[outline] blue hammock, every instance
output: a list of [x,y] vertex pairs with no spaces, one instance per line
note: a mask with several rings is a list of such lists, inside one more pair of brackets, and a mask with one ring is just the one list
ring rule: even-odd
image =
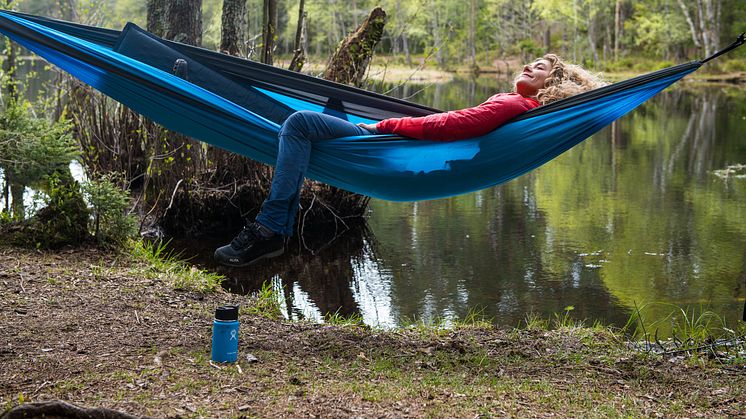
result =
[[[268,164],[275,164],[278,148],[277,135],[281,122],[295,110],[311,110],[333,114],[353,122],[371,123],[384,118],[427,115],[440,110],[195,47],[163,40],[129,23],[122,32],[14,12],[0,11],[0,32],[94,88],[172,130]],[[508,181],[545,163],[582,141],[678,80],[699,68],[705,60],[679,65],[608,86],[532,110],[484,136],[447,143],[409,139],[394,135],[372,135],[341,138],[315,143],[307,177],[350,191],[391,201],[409,201],[441,198],[483,189]],[[177,60],[187,66],[186,80],[172,73]]]

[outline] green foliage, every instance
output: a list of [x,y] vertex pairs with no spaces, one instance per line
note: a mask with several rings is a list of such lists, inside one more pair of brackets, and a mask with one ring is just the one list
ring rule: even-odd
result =
[[583,323],[576,322],[571,318],[570,313],[576,308],[571,305],[566,307],[565,307],[562,314],[555,313],[553,323],[556,329],[564,329],[580,327]]
[[272,319],[278,319],[282,318],[282,312],[280,306],[281,301],[277,292],[274,287],[273,282],[269,281],[265,281],[262,285],[261,289],[255,293],[253,302],[250,306],[241,308],[241,312],[247,314],[257,315]]
[[78,245],[85,242],[88,236],[86,227],[89,213],[82,195],[79,184],[68,175],[54,174],[49,179],[48,185],[49,197],[46,207],[42,208],[35,216],[35,221],[41,224],[40,235],[34,238],[37,247],[53,248],[65,245]]
[[348,316],[342,315],[338,310],[332,313],[327,313],[324,317],[324,323],[331,325],[344,326],[364,326],[364,320],[362,316],[358,313],[353,313]]
[[637,3],[635,7],[634,17],[625,23],[625,28],[635,46],[641,48],[643,52],[655,56],[666,56],[669,52],[678,48],[683,48],[691,39],[683,15],[679,13],[671,13],[670,9],[656,10],[644,3]]
[[44,177],[60,170],[64,170],[74,158],[78,156],[79,152],[70,133],[70,124],[66,122],[50,123],[47,119],[34,117],[29,103],[24,101],[9,101],[6,106],[4,111],[0,116],[0,163],[5,173],[12,181],[22,185],[30,185],[42,181]]
[[129,192],[115,184],[116,175],[106,175],[97,180],[88,181],[83,186],[83,190],[91,207],[90,231],[100,245],[111,246],[120,245],[137,233],[137,223],[136,218],[128,213],[130,202]]
[[746,59],[731,59],[733,60],[723,61],[722,66],[723,71],[728,72],[746,72]]
[[[473,17],[475,24],[475,42],[477,52],[489,52],[480,66],[515,50],[519,42],[531,42],[543,48],[543,35],[549,28],[553,51],[580,63],[613,48],[616,0],[534,0],[526,2],[512,2],[505,0],[476,0],[476,15],[471,17],[470,1],[444,0],[357,0],[353,3],[339,0],[306,1],[308,57],[310,62],[324,63],[342,39],[366,18],[373,8],[380,5],[388,16],[383,39],[377,51],[403,56],[402,40],[407,38],[409,53],[425,55],[437,48],[434,61],[440,66],[463,64],[468,55],[469,23]],[[697,59],[702,55],[693,45],[688,25],[679,4],[672,0],[620,1],[624,26],[621,55],[637,56],[641,53],[669,59],[697,53]],[[146,26],[146,2],[139,0],[78,0],[75,12],[50,0],[27,0],[13,4],[18,10],[66,19],[75,18],[79,21],[118,29],[129,21]],[[298,1],[278,0],[277,55],[291,54],[297,23]],[[741,0],[714,0],[713,4],[721,11],[721,38],[723,45],[743,29],[737,25],[746,19],[746,11]],[[203,46],[214,50],[220,42],[221,0],[202,0]],[[250,50],[255,50],[261,44],[262,0],[247,0],[247,38]],[[700,31],[696,2],[684,2]],[[743,49],[732,54],[743,58],[746,53]],[[592,50],[589,38],[593,38],[596,50]]]

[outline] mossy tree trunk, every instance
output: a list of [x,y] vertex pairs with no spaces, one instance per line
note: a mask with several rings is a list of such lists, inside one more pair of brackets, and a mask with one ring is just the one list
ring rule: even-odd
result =
[[[206,167],[207,161],[206,146],[181,134],[169,133],[154,124],[148,124],[152,134],[148,135],[150,162],[148,166],[145,187],[153,185],[156,196],[156,206],[165,205],[175,189],[182,183],[187,187],[195,182]],[[149,0],[147,7],[148,29],[157,35],[178,42],[200,46],[202,38],[202,0]]]
[[221,20],[221,30],[220,51],[227,54],[235,56],[245,56],[245,35],[247,8],[246,0],[223,0],[223,6]]
[[299,5],[299,12],[294,47],[294,54],[289,66],[289,70],[299,72],[301,71],[305,61],[305,51],[303,46],[303,42],[305,37],[305,28],[307,15],[304,8],[305,4],[305,0],[300,0]]
[[202,38],[202,0],[168,0],[166,10],[166,19],[168,23],[168,27],[164,38],[171,40],[192,45],[201,46]]
[[147,30],[150,32],[159,36],[165,36],[167,26],[166,15],[166,0],[148,0],[147,5]]
[[273,54],[277,33],[277,25],[278,21],[277,10],[277,0],[264,0],[263,5],[263,42],[261,58],[261,62],[266,64],[273,65]]
[[381,39],[386,19],[386,13],[382,8],[376,7],[356,31],[345,38],[330,60],[323,74],[323,78],[342,83],[360,86],[369,64],[375,47]]
[[[18,95],[15,73],[16,67],[16,47],[7,37],[4,41],[6,49],[6,59],[1,66],[6,76],[4,86],[2,86],[3,92],[10,101],[17,101]],[[3,190],[2,192],[5,204],[5,212],[11,212],[19,219],[23,219],[23,202],[22,198],[23,194],[24,186],[15,184],[12,181],[10,173],[4,169]],[[6,5],[8,9],[12,9],[13,0],[8,0]],[[11,209],[9,204],[11,196],[13,201],[13,208]],[[17,200],[20,194],[20,201]],[[20,192],[17,190],[20,186]]]

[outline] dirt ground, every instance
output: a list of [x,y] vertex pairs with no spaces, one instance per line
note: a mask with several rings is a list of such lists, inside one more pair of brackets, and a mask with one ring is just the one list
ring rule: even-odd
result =
[[[423,326],[382,332],[359,326],[293,323],[264,316],[253,298],[219,292],[204,294],[175,290],[167,281],[142,275],[143,268],[126,256],[93,249],[40,252],[0,246],[0,412],[28,401],[63,400],[80,406],[108,408],[131,414],[158,417],[456,417],[518,416],[523,417],[570,416],[746,416],[746,369],[743,364],[719,364],[711,360],[647,355],[634,352],[615,334],[598,328],[567,328],[559,330],[501,330],[488,327],[459,327],[452,331]],[[239,364],[226,366],[209,362],[212,313],[216,306],[230,302],[242,304]]]

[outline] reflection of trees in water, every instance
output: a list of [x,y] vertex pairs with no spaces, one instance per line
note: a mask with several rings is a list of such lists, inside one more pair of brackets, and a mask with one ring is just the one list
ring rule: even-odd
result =
[[[530,311],[546,317],[574,304],[573,316],[624,324],[634,301],[701,302],[744,295],[743,272],[746,265],[746,226],[742,220],[746,182],[713,183],[708,171],[746,157],[746,149],[735,147],[743,122],[735,116],[730,127],[723,124],[723,97],[716,91],[693,93],[675,90],[659,96],[613,126],[544,167],[500,187],[449,199],[414,203],[371,202],[371,227],[377,236],[378,244],[365,234],[349,232],[315,256],[291,243],[291,254],[244,269],[221,269],[239,292],[251,292],[274,277],[288,299],[288,312],[299,312],[302,299],[307,298],[322,312],[363,313],[367,322],[376,324],[377,318],[368,316],[370,305],[390,319],[417,319],[466,315],[472,308],[484,308],[484,315],[503,325],[515,325]],[[462,86],[440,92],[444,108]],[[602,249],[603,253],[594,259],[578,255]],[[650,256],[644,252],[661,252],[663,256]],[[360,298],[365,293],[373,299]]]
[[[529,311],[547,316],[573,304],[578,306],[576,314],[583,317],[603,318],[622,323],[626,319],[600,284],[595,271],[583,270],[575,255],[564,255],[562,266],[550,266],[554,261],[542,258],[545,252],[562,252],[563,243],[556,249],[547,249],[547,225],[542,212],[537,209],[530,179],[525,177],[500,187],[450,199],[412,204],[395,204],[374,201],[375,218],[387,220],[383,226],[373,226],[382,243],[377,253],[386,269],[391,271],[391,301],[398,317],[405,320],[433,320],[438,317],[463,318],[473,309],[483,310],[483,315],[502,325],[516,325]],[[399,214],[408,210],[410,214],[404,217]],[[579,304],[592,299],[593,304]]]

